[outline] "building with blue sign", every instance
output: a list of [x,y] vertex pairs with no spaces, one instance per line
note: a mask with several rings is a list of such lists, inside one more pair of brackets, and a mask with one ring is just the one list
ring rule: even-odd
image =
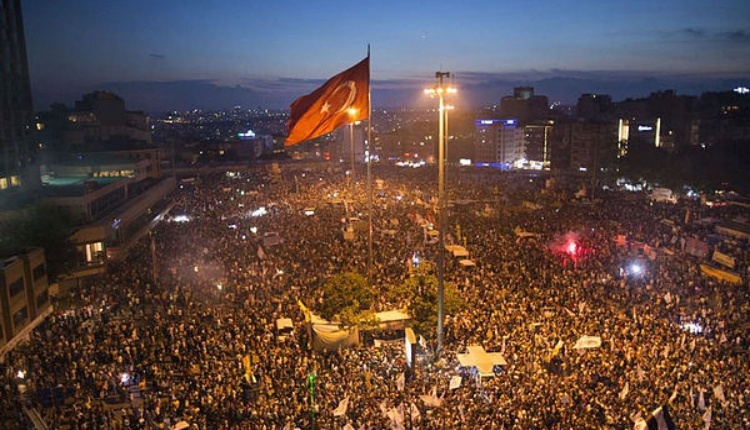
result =
[[480,163],[488,163],[493,164],[497,163],[511,166],[517,161],[525,158],[526,155],[524,137],[524,129],[519,127],[517,119],[476,119],[475,124],[475,162]]

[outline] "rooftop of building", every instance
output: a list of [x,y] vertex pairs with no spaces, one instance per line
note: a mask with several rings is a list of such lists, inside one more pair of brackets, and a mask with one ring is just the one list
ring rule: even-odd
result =
[[52,165],[63,166],[109,166],[127,164],[136,164],[139,160],[122,155],[118,155],[107,152],[87,152],[63,159],[55,161]]
[[127,180],[130,178],[120,177],[98,178],[64,177],[48,178],[44,181],[41,194],[45,197],[76,197],[85,195],[87,189],[96,189],[120,181]]

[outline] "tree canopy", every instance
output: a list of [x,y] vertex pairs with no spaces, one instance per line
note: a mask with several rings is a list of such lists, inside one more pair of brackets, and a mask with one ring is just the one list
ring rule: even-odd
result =
[[[393,287],[389,293],[393,299],[407,300],[408,310],[412,318],[412,324],[416,331],[427,338],[433,337],[436,331],[438,316],[438,307],[437,303],[438,291],[438,280],[435,274],[435,267],[431,263],[423,261],[418,268],[415,268],[412,276],[406,280],[399,286]],[[451,283],[444,283],[444,307],[445,315],[454,314],[464,306],[464,302],[459,295],[455,285]]]
[[338,321],[345,325],[359,325],[371,321],[374,317],[372,306],[374,302],[375,293],[364,276],[354,272],[345,272],[327,279],[324,283],[324,300],[319,311],[322,317],[330,321]]

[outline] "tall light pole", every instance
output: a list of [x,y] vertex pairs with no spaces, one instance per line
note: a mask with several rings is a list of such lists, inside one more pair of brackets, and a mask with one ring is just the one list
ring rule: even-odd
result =
[[[350,173],[352,184],[352,191],[355,178],[355,155],[354,132],[354,127],[356,122],[352,121],[349,125],[349,129],[350,133],[349,135],[350,141],[350,160],[351,162]],[[351,118],[355,118],[358,112],[357,108],[349,108],[348,113]]]
[[445,95],[456,93],[456,89],[449,85],[445,85],[444,79],[450,77],[450,73],[437,71],[435,75],[437,84],[431,88],[425,89],[425,93],[433,97],[437,96],[439,100],[439,125],[438,148],[438,228],[439,235],[438,250],[438,299],[437,344],[436,359],[439,359],[443,347],[444,333],[444,288],[445,266],[445,230],[447,226],[445,187],[445,163],[447,124],[447,111],[445,101]]

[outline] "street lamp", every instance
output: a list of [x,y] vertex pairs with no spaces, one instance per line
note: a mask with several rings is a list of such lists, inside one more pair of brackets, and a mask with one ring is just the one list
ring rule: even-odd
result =
[[[349,125],[350,135],[349,133],[350,145],[351,177],[352,185],[354,184],[355,174],[355,152],[354,135],[354,131],[355,121],[352,121]],[[352,119],[356,118],[359,109],[353,108],[349,108],[347,112]]]
[[438,273],[438,309],[436,358],[438,360],[442,351],[444,336],[444,288],[445,266],[445,231],[447,224],[445,190],[445,161],[447,126],[447,111],[445,101],[445,95],[457,93],[455,88],[444,83],[444,79],[450,77],[450,72],[439,72],[435,72],[436,85],[431,88],[425,89],[425,93],[433,97],[437,96],[439,100],[438,170],[439,179],[438,188],[438,224],[439,228]]

